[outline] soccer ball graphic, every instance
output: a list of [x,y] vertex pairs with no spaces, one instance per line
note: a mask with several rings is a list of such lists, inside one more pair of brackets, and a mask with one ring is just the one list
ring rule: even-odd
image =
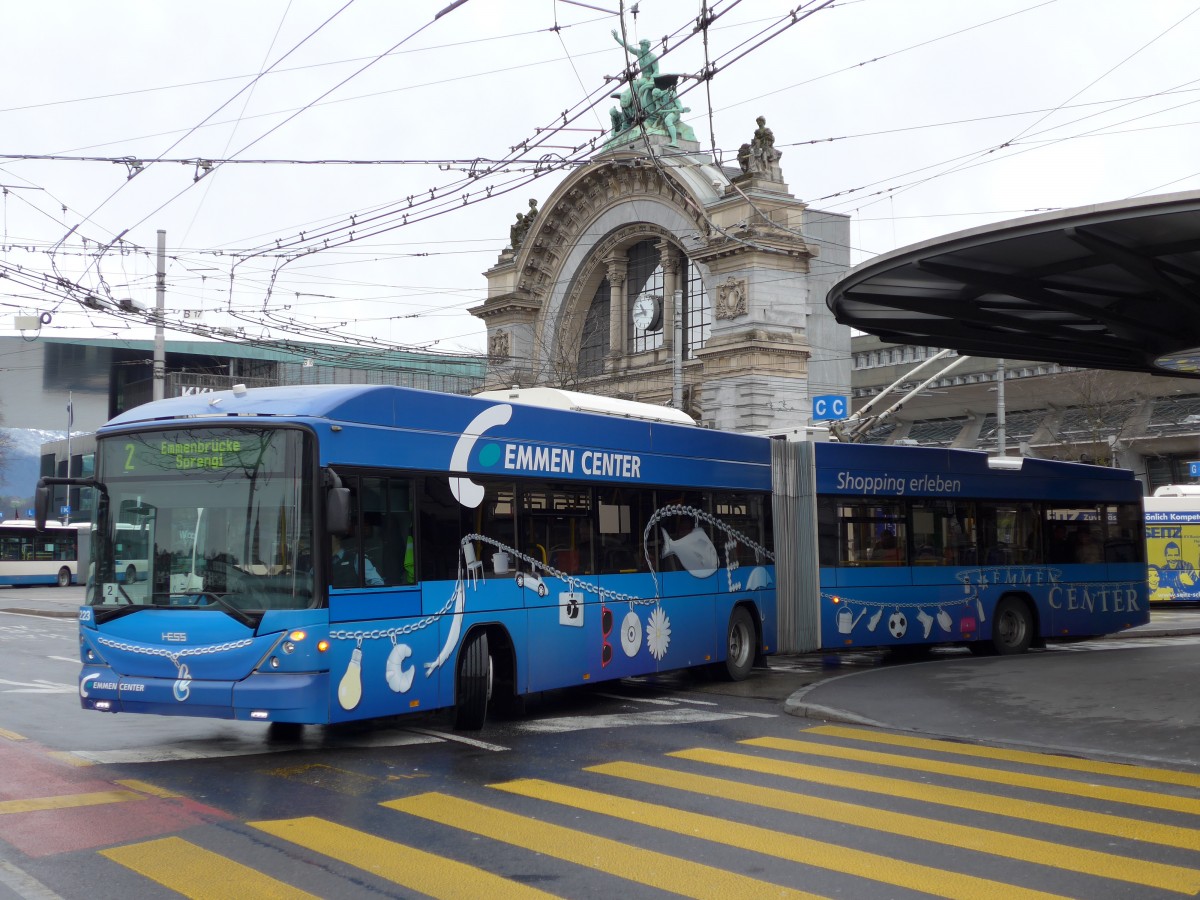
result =
[[901,611],[896,611],[889,617],[888,628],[893,638],[898,639],[902,638],[905,634],[907,630],[907,620],[905,615]]

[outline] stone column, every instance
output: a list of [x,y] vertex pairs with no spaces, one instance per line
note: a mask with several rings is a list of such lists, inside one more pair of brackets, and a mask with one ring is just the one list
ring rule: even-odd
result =
[[676,310],[675,299],[677,291],[682,287],[680,281],[682,266],[682,256],[673,244],[663,239],[656,244],[664,274],[663,285],[662,316],[663,332],[662,348],[669,359],[674,347],[674,334]]
[[609,358],[614,362],[624,357],[626,350],[626,322],[628,317],[626,291],[626,282],[628,259],[623,251],[605,259],[610,287],[610,345]]

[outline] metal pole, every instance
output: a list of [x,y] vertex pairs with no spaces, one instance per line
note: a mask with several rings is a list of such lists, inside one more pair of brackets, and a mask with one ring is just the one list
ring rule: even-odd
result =
[[[69,479],[71,475],[71,434],[73,422],[73,392],[69,392],[68,396],[67,415],[66,444],[66,475]],[[63,524],[69,524],[70,516],[71,490],[69,486],[66,489],[66,502],[67,512],[63,520]]]
[[156,311],[152,395],[152,400],[162,400],[165,395],[165,345],[163,324],[165,312],[165,230],[159,229],[157,233]]
[[1004,359],[999,359],[997,369],[997,455],[1006,455],[1005,391],[1005,364]]
[[683,410],[683,403],[682,367],[683,355],[685,351],[682,330],[682,301],[683,293],[681,289],[676,289],[673,294],[674,302],[674,313],[672,327],[674,336],[672,402],[674,409]]

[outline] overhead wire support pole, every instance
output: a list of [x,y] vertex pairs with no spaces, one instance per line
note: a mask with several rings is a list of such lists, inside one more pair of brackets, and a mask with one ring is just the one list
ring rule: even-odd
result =
[[165,230],[159,229],[157,234],[156,306],[152,394],[152,399],[160,400],[165,398],[165,342],[164,327],[165,305]]

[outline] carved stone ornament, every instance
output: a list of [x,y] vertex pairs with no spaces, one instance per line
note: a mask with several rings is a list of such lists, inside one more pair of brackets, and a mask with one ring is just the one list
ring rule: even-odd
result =
[[731,277],[718,286],[718,294],[715,306],[714,313],[716,319],[732,319],[747,314],[748,310],[747,299],[747,283],[745,279],[735,279]]
[[489,336],[488,345],[488,356],[496,359],[504,359],[510,357],[510,336],[507,331],[499,330]]

